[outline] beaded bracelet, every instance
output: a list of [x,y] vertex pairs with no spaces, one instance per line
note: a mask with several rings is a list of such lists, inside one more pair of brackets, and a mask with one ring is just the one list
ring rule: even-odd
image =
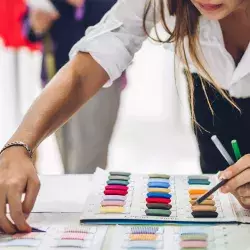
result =
[[6,149],[7,149],[11,147],[16,147],[16,146],[25,148],[28,153],[30,158],[32,158],[32,155],[33,153],[29,146],[25,143],[20,141],[16,141],[14,142],[13,142],[6,144],[0,152],[1,155]]

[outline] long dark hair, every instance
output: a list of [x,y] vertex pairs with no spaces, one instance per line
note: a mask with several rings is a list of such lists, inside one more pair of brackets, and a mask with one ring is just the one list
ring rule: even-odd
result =
[[[186,49],[184,44],[185,38],[188,38],[188,50],[193,63],[199,71],[203,90],[207,100],[210,109],[213,115],[214,113],[213,109],[206,92],[206,88],[207,84],[212,86],[214,88],[226,99],[234,106],[238,109],[234,102],[214,80],[204,66],[204,59],[201,51],[198,37],[200,13],[192,3],[190,0],[148,0],[146,4],[143,23],[144,29],[148,36],[155,41],[163,43],[175,43],[175,55],[177,55],[184,64],[186,69],[186,74],[190,96],[191,113],[192,121],[196,123],[194,108],[194,86],[193,79],[188,62]],[[146,24],[148,13],[153,10],[154,23],[154,27],[156,38],[150,35]],[[169,38],[163,41],[160,37],[156,26],[159,19],[161,24],[166,32],[169,34]],[[169,29],[166,19],[166,12],[171,16],[175,16],[176,18],[175,26],[173,30]]]

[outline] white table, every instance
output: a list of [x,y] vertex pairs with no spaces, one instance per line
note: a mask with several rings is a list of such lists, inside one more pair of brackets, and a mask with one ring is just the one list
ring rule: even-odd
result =
[[[29,221],[33,227],[56,225],[78,225],[81,212],[88,194],[91,190],[91,175],[66,175],[62,176],[40,176],[41,184],[42,184],[40,193],[38,198],[37,203],[34,209],[34,213],[30,216]],[[250,250],[250,242],[249,238],[244,239],[240,239],[237,243],[237,250]],[[106,237],[103,249],[109,249],[110,240],[112,237],[112,230],[114,230],[114,227],[110,227]],[[230,247],[229,245],[227,250],[235,250],[235,246]],[[231,226],[235,228],[235,234],[237,234],[237,226]],[[250,225],[244,225],[249,228],[249,235],[250,237]],[[66,209],[68,211],[66,214]],[[46,211],[46,213],[42,212]]]

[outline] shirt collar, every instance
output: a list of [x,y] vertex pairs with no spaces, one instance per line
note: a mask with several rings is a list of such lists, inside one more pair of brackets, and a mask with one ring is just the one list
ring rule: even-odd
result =
[[250,73],[250,42],[241,60],[237,66],[238,67],[236,67],[233,59],[229,52],[227,51],[225,47],[223,35],[219,21],[211,20],[208,19],[203,16],[201,16],[199,25],[200,29],[200,35],[199,33],[200,43],[201,45],[212,46],[220,46],[221,48],[222,53],[224,53],[233,65],[235,69],[233,73],[232,82],[232,83],[236,83],[245,76]]

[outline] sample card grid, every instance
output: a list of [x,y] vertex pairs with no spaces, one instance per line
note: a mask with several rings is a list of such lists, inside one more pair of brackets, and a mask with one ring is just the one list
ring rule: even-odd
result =
[[[129,174],[129,180],[127,184],[128,192],[125,196],[113,196],[112,199],[121,199],[126,202],[123,210],[114,208],[109,211],[108,210],[102,211],[102,203],[106,195],[104,194],[110,174],[105,171],[97,171],[94,176],[93,181],[93,191],[89,196],[85,204],[84,210],[81,216],[81,222],[95,222],[108,224],[117,223],[127,223],[126,221],[134,220],[139,223],[145,221],[181,222],[226,223],[231,223],[242,222],[243,218],[236,215],[235,205],[233,206],[230,196],[217,192],[213,196],[212,201],[214,208],[206,206],[209,209],[215,210],[217,215],[216,218],[202,217],[204,218],[195,218],[192,213],[190,189],[194,190],[208,190],[218,182],[216,176],[208,176],[206,180],[195,182],[193,179],[194,184],[190,185],[190,176],[173,176],[159,178],[160,174],[153,175],[143,175]],[[164,197],[171,197],[168,199],[159,197],[155,199],[158,203],[166,202],[169,199],[169,204],[153,204],[156,208],[156,210],[152,209],[149,211],[158,213],[155,217],[154,214],[148,215],[148,207],[152,208],[152,204],[147,203],[153,199],[148,199],[148,194],[152,195],[152,190],[159,190],[159,188],[163,190],[164,189],[169,191],[164,191]],[[156,183],[162,187],[151,188],[150,182],[154,177],[156,181],[152,184]],[[162,216],[161,213],[164,213],[164,209],[170,212],[165,212],[166,216]],[[160,205],[161,205],[162,209],[157,208]],[[205,176],[200,176],[201,180]],[[200,179],[198,175],[196,179]],[[166,192],[169,196],[165,196]]]
[[[234,249],[245,250],[249,245],[245,239],[250,232],[249,227],[243,226],[233,226],[225,225],[223,226],[167,226],[163,227],[151,226],[116,226],[114,232],[114,236],[109,249],[112,250],[139,249],[160,249],[183,250],[196,249],[203,250],[223,250]],[[239,240],[245,243],[239,244]],[[237,230],[237,234],[235,234],[235,230]]]
[[38,232],[26,233],[20,233],[12,235],[0,234],[0,249],[11,249],[15,250],[22,249],[33,249],[40,250],[49,249],[53,250],[68,249],[66,250],[82,249],[101,250],[103,243],[106,234],[107,228],[106,226],[93,227],[94,226],[71,226],[53,227],[54,226],[47,228],[47,232],[43,233]]

